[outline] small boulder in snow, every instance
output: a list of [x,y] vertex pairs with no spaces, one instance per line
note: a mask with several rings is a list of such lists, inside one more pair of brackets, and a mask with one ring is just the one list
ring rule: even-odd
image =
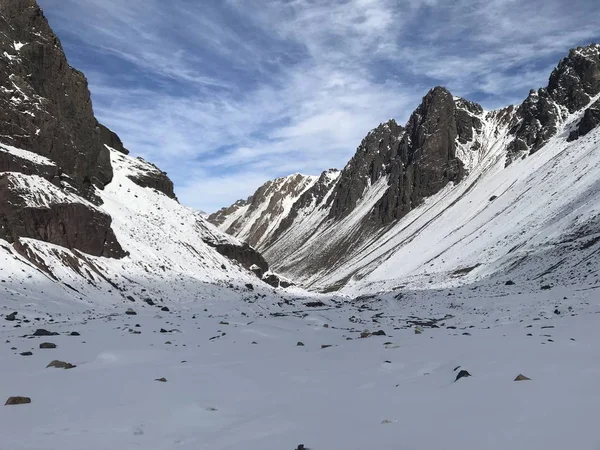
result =
[[130,308],[124,313],[127,315],[137,315],[137,313],[131,308]]
[[76,367],[76,366],[70,363],[62,361],[56,360],[51,361],[46,367],[47,368],[71,369]]
[[49,331],[44,329],[37,329],[33,334],[33,336],[53,336],[58,335],[58,333]]
[[457,375],[455,379],[455,382],[462,378],[466,377],[470,377],[472,375],[466,370],[461,370]]
[[39,346],[40,349],[54,349],[57,347],[56,344],[47,342],[43,343],[42,342]]
[[15,396],[13,397],[9,397],[6,402],[5,405],[6,406],[14,405],[27,404],[31,403],[31,398],[27,397],[19,396]]
[[531,379],[521,374],[519,374],[515,379],[514,381],[530,381]]

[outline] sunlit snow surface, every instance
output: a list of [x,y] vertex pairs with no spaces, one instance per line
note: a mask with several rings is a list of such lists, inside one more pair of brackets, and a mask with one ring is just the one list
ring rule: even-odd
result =
[[[310,309],[304,297],[279,306],[271,293],[257,300],[254,293],[216,290],[200,303],[168,303],[171,313],[136,302],[85,311],[90,307],[50,295],[32,302],[26,295],[0,297],[1,314],[17,311],[31,321],[18,328],[3,319],[0,325],[1,400],[17,395],[30,396],[32,404],[0,407],[1,448],[6,450],[61,449],[227,449],[234,450],[295,449],[299,443],[311,449],[493,449],[562,450],[566,448],[597,449],[600,444],[596,421],[600,414],[598,379],[600,375],[600,306],[596,291],[573,292],[557,288],[540,292],[519,285],[471,287],[449,291],[434,291],[363,300],[336,308],[332,299],[320,297],[328,306]],[[417,335],[407,323],[409,317],[444,319]],[[59,336],[29,339],[22,337],[38,328],[59,332]],[[78,365],[70,370],[44,368],[54,358]],[[387,336],[358,337],[364,329],[385,331]],[[38,350],[40,342],[54,342],[58,349]],[[461,368],[469,371],[472,377],[453,381]],[[126,308],[133,307],[139,315],[125,316]],[[513,382],[518,373],[533,380]],[[284,317],[272,317],[269,313],[285,313]],[[18,356],[31,349],[33,356]],[[160,328],[177,331],[161,334]],[[56,322],[47,323],[49,312]],[[165,376],[166,384],[154,380]],[[73,330],[82,336],[67,336]]]

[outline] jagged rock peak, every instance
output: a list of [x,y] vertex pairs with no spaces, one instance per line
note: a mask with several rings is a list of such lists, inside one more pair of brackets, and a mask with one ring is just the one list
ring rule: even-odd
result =
[[375,183],[382,177],[387,175],[388,167],[393,157],[397,154],[399,142],[403,135],[405,130],[402,126],[398,125],[394,119],[390,119],[370,131],[361,142],[354,155],[341,172],[333,194],[328,201],[331,206],[329,217],[338,219],[343,217],[353,210],[367,188]]
[[507,150],[507,165],[518,158],[538,151],[557,131],[559,126],[569,114],[577,111],[588,105],[593,97],[600,93],[600,44],[592,44],[588,46],[571,49],[568,56],[560,61],[558,65],[551,73],[547,87],[536,90],[531,90],[527,98],[517,109],[513,122],[511,133],[514,137]]
[[457,108],[454,97],[445,87],[437,86],[430,90],[423,98],[422,102],[410,116],[397,150],[393,155],[388,170],[389,177],[387,190],[372,210],[370,220],[376,224],[387,225],[401,218],[414,208],[422,203],[423,199],[438,192],[449,182],[459,182],[465,174],[463,162],[456,157],[457,141],[459,134],[458,122],[463,123],[465,114],[470,117],[472,112]]
[[549,79],[547,90],[551,97],[558,103],[568,108],[569,112],[577,111],[588,104],[591,98],[600,93],[600,44],[593,43],[585,47],[579,47],[571,49],[568,56],[560,61],[558,65],[552,72]]

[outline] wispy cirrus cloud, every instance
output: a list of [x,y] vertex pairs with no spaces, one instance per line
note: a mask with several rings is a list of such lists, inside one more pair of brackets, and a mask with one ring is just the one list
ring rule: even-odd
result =
[[404,122],[426,91],[435,84],[447,85],[455,94],[476,100],[491,108],[522,100],[529,88],[545,85],[550,69],[569,48],[600,39],[600,20],[594,0],[529,0],[475,0],[333,0],[325,2],[314,0],[172,0],[85,0],[39,0],[65,47],[72,64],[87,73],[98,118],[118,132],[131,151],[152,160],[171,175],[182,203],[211,211],[248,195],[265,180],[297,171],[316,174],[325,169],[344,165],[368,129],[391,117]]

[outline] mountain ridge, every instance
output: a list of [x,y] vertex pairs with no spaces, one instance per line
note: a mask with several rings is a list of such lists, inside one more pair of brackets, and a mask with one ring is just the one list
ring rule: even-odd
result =
[[[573,114],[583,112],[575,123],[569,124],[568,141],[573,142],[595,129],[600,121],[600,104],[595,97],[600,93],[600,45],[593,43],[588,46],[574,48],[559,63],[550,75],[547,87],[532,91],[522,103],[486,112],[479,104],[452,95],[448,90],[440,86],[431,89],[403,127],[392,120],[381,124],[367,134],[331,188],[319,194],[325,199],[324,203],[306,201],[294,204],[287,217],[275,219],[280,225],[270,238],[262,239],[256,246],[279,272],[314,287],[316,273],[335,271],[344,265],[355,248],[363,248],[369,241],[373,246],[380,237],[400,223],[404,217],[450,186],[458,186],[462,183],[477,184],[472,174],[502,158],[503,168],[539,152],[555,137]],[[239,225],[248,227],[251,218],[236,217]],[[346,282],[340,280],[334,285],[341,286]],[[236,229],[225,230],[236,235]],[[261,195],[257,190],[254,201]],[[311,196],[310,188],[304,195]],[[252,239],[247,233],[243,238]]]

